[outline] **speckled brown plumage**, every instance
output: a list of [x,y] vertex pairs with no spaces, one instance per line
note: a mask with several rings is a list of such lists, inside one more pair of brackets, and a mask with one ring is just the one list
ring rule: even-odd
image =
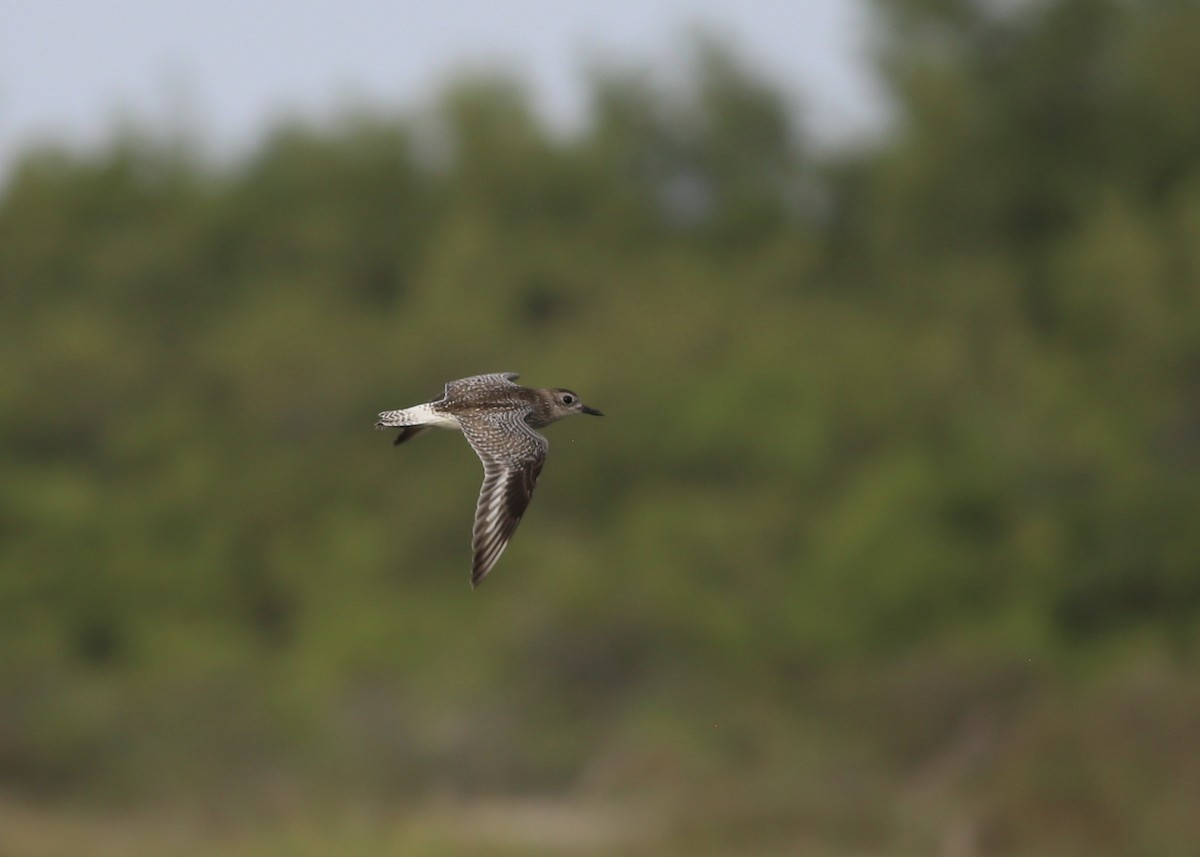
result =
[[401,444],[431,426],[461,430],[484,466],[484,479],[477,505],[472,539],[473,557],[471,584],[475,586],[490,572],[507,545],[528,506],[543,467],[549,443],[536,429],[577,413],[600,415],[599,411],[584,405],[574,392],[561,388],[528,388],[513,383],[519,376],[515,373],[501,373],[468,377],[447,383],[442,397],[426,404],[380,413],[377,428],[401,427],[395,443]]

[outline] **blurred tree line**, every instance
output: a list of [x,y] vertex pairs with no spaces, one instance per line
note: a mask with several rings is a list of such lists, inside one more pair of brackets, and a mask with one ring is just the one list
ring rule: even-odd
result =
[[[780,90],[715,42],[699,41],[690,75],[677,86],[638,70],[596,73],[587,127],[568,137],[548,130],[515,82],[475,78],[448,87],[431,112],[348,115],[334,127],[282,125],[248,158],[218,168],[188,144],[135,129],[103,153],[38,147],[17,164],[0,199],[0,450],[0,781],[26,788],[141,788],[215,777],[219,758],[267,764],[299,755],[328,773],[400,788],[433,775],[473,787],[663,776],[691,765],[752,765],[755,748],[791,746],[816,684],[847,670],[882,676],[932,657],[1076,676],[1104,673],[1147,651],[1195,663],[1200,571],[1200,5],[1184,0],[1067,0],[1017,5],[952,0],[889,2],[877,57],[898,117],[885,139],[845,152],[815,150]],[[447,379],[487,371],[521,371],[526,384],[570,386],[609,416],[550,428],[552,451],[535,503],[496,572],[477,593],[468,589],[470,519],[481,473],[462,441],[438,434],[397,450],[372,429],[375,412],[436,396]]]

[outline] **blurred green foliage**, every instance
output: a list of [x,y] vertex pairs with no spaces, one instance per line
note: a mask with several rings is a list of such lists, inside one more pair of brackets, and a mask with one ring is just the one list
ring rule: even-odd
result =
[[[1158,792],[1184,763],[1139,744],[1114,713],[1068,735],[1092,699],[1136,697],[1130,662],[1170,663],[1136,706],[1199,751],[1178,672],[1193,669],[1200,604],[1200,176],[1200,7],[1193,3],[1062,0],[1000,13],[981,1],[891,3],[879,63],[896,101],[897,127],[876,145],[838,154],[812,150],[781,93],[718,45],[701,41],[684,84],[619,70],[596,75],[588,127],[566,139],[547,130],[516,83],[478,78],[449,88],[429,114],[349,116],[334,129],[280,126],[250,158],[218,169],[181,142],[132,133],[106,152],[28,151],[0,198],[0,650],[0,784],[18,791],[126,795],[211,789],[248,769],[374,792],[696,789],[696,781],[770,783],[739,795],[756,830],[794,830],[792,794],[839,822],[797,767],[832,773],[861,813],[843,839],[869,850],[892,810],[854,766],[908,771],[965,722],[1027,724],[982,743],[1003,746],[982,790],[997,800],[998,844],[1040,841],[1054,853],[1160,853],[1188,822],[1182,809],[1143,837],[1136,806],[1174,812]],[[398,450],[372,428],[375,412],[429,399],[452,377],[519,370],[527,384],[571,387],[609,416],[550,428],[552,455],[528,517],[487,585],[468,590],[469,531],[480,468],[462,441],[440,433]],[[1048,747],[1085,756],[1119,744],[1107,776],[1130,784],[1105,794],[1069,759],[1042,776]],[[1056,799],[1070,818],[1111,821],[1084,850],[1062,850]]]

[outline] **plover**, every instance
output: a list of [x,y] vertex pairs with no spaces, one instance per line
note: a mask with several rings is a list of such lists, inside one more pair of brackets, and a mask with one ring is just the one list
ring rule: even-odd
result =
[[398,427],[402,429],[393,444],[403,443],[430,427],[461,430],[483,464],[484,478],[477,504],[472,537],[473,560],[471,582],[473,588],[490,572],[509,542],[527,507],[545,461],[549,440],[534,430],[574,414],[602,415],[599,411],[584,404],[575,392],[561,388],[529,388],[514,383],[519,374],[510,372],[474,376],[446,383],[443,397],[428,403],[380,413],[376,428]]

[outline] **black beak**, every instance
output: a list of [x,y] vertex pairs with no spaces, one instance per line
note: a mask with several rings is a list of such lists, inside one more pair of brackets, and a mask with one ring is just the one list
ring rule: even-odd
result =
[[581,406],[581,413],[597,416],[604,416],[600,411],[585,405]]

